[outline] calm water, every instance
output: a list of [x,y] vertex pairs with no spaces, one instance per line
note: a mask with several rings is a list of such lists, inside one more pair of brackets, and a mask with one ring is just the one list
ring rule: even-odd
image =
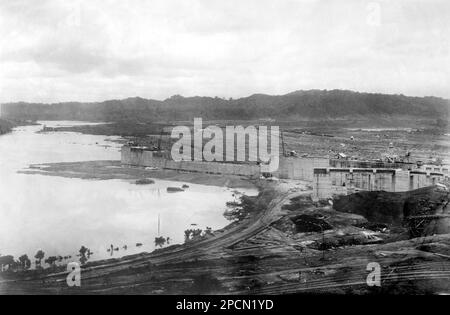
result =
[[[111,253],[107,251],[111,244],[121,249],[113,252],[112,258],[155,249],[154,239],[158,234],[158,215],[160,218],[161,236],[170,237],[172,243],[180,243],[184,241],[184,229],[211,226],[214,230],[224,226],[229,222],[222,216],[226,201],[233,200],[233,191],[228,188],[189,184],[190,188],[184,192],[172,194],[165,192],[168,186],[180,186],[185,183],[170,182],[156,179],[154,185],[139,186],[127,181],[119,180],[86,180],[37,175],[20,174],[16,172],[27,168],[30,164],[101,160],[120,160],[119,144],[112,141],[119,138],[71,133],[37,133],[43,126],[33,126],[19,127],[9,134],[0,137],[0,253],[18,256],[26,253],[31,259],[39,248],[45,251],[47,257],[51,255],[75,256],[82,244],[95,252],[91,259],[101,259],[111,257]],[[81,122],[39,122],[50,127],[86,124]],[[248,194],[255,194],[256,190],[240,190]],[[143,243],[143,247],[136,247],[136,243]],[[128,246],[127,250],[122,249],[124,245]]]

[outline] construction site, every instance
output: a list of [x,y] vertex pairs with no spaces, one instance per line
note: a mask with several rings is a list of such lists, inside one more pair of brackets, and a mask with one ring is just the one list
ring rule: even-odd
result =
[[[172,158],[169,145],[162,149],[161,136],[155,141],[159,145],[151,147],[139,145],[131,142],[123,146],[121,150],[121,163],[125,165],[186,172],[226,175],[244,176],[253,179],[266,178],[270,179],[295,180],[309,182],[313,190],[312,195],[313,200],[332,198],[335,196],[352,194],[358,191],[373,191],[404,192],[434,185],[448,181],[450,166],[441,163],[427,164],[420,162],[411,162],[400,159],[389,151],[394,145],[390,144],[384,161],[365,160],[353,159],[342,153],[337,154],[334,158],[319,156],[300,155],[295,151],[288,151],[281,133],[281,152],[277,169],[272,172],[265,172],[261,167],[265,164],[261,161],[250,162],[252,153],[250,145],[246,143],[244,155],[248,160],[241,162],[193,161],[189,160],[181,161],[176,161]],[[192,150],[197,149],[193,145]],[[257,152],[256,148],[253,152]]]
[[[133,182],[152,182],[148,179],[161,179],[238,188],[249,184],[259,190],[258,196],[241,196],[228,204],[224,215],[231,221],[227,226],[216,230],[201,231],[181,244],[173,244],[148,252],[103,260],[89,261],[81,266],[82,287],[68,287],[66,283],[67,271],[64,265],[39,270],[9,271],[1,273],[0,293],[81,294],[285,294],[293,293],[320,294],[438,294],[450,292],[450,221],[448,167],[445,163],[392,157],[383,160],[357,159],[340,152],[326,156],[314,156],[311,152],[321,151],[313,148],[307,154],[294,151],[295,145],[301,144],[300,138],[282,137],[278,169],[271,173],[263,172],[259,162],[249,161],[240,162],[174,161],[170,153],[170,142],[159,135],[142,139],[127,139],[121,150],[121,160],[43,164],[31,166],[24,174],[34,174],[94,180],[118,179]],[[380,265],[380,283],[373,285],[367,281],[373,263]]]

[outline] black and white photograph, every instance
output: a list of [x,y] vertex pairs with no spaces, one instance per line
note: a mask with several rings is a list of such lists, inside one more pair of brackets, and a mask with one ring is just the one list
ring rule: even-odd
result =
[[0,295],[144,295],[173,297],[164,309],[176,311],[250,310],[267,311],[280,308],[279,296],[362,296],[449,295],[450,287],[450,2],[445,0],[35,0],[0,0]]

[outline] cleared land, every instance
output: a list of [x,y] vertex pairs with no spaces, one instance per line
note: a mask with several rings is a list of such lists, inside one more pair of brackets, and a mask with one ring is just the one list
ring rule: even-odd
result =
[[[40,271],[29,271],[16,274],[4,273],[0,282],[0,293],[6,294],[17,293],[102,294],[106,293],[121,294],[141,293],[154,294],[210,293],[215,294],[347,293],[450,293],[450,234],[435,235],[434,225],[440,220],[436,215],[449,216],[448,192],[436,186],[402,196],[392,193],[383,197],[384,203],[401,210],[398,219],[392,222],[383,217],[376,220],[368,219],[350,209],[336,209],[328,203],[313,203],[309,197],[310,192],[304,182],[284,182],[274,183],[259,181],[255,183],[262,193],[241,209],[246,213],[243,219],[206,237],[152,252],[116,259],[87,263],[82,270],[82,286],[78,288],[68,288],[65,279],[67,275],[63,268]],[[123,169],[109,162],[96,163],[83,163],[47,165],[39,170],[53,175],[82,177],[83,172],[88,176],[94,174],[100,178],[139,178],[141,170]],[[422,203],[430,206],[420,214],[432,216],[419,236],[411,238],[412,227],[408,218],[419,214],[416,210]],[[382,287],[370,287],[365,283],[368,273],[366,269],[369,262],[378,262],[382,268]],[[376,209],[380,199],[362,194],[360,198],[344,203],[358,209],[360,199],[368,200],[366,206]],[[410,211],[404,212],[405,203]]]
[[[306,154],[312,156],[327,156],[334,157],[339,153],[343,153],[350,157],[362,159],[382,159],[386,154],[402,157],[410,152],[410,162],[425,161],[431,158],[439,158],[450,164],[450,129],[446,127],[439,128],[424,124],[389,125],[376,128],[362,127],[360,123],[354,125],[347,123],[343,125],[336,121],[332,122],[316,123],[311,126],[307,123],[295,122],[235,121],[213,120],[215,121],[203,121],[203,128],[213,124],[221,127],[239,125],[245,126],[274,125],[280,126],[285,144],[285,152],[294,150],[299,154]],[[179,121],[172,124],[138,123],[116,123],[104,125],[65,127],[54,128],[55,131],[70,131],[88,134],[107,135],[118,135],[151,147],[160,145],[165,149],[170,149],[175,140],[170,138],[170,130],[175,125],[182,125],[191,126],[194,121]],[[280,153],[282,148],[280,143]],[[393,148],[388,147],[392,144]]]

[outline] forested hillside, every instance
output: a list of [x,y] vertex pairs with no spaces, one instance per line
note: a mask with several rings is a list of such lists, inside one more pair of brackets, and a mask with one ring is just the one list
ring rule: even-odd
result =
[[194,117],[201,117],[205,119],[222,119],[245,120],[268,118],[284,120],[327,120],[347,118],[358,119],[363,119],[416,118],[425,118],[448,121],[450,104],[449,100],[433,97],[409,97],[401,95],[393,95],[362,93],[340,90],[310,90],[306,91],[298,91],[283,95],[273,95],[255,94],[248,97],[236,99],[224,99],[216,97],[191,97],[173,96],[163,101],[142,98],[138,97],[121,100],[112,100],[95,103],[83,103],[73,102],[52,104],[16,103],[2,104],[2,117],[11,119],[32,120],[68,120],[113,121],[133,120],[142,121],[181,120],[190,120]]

